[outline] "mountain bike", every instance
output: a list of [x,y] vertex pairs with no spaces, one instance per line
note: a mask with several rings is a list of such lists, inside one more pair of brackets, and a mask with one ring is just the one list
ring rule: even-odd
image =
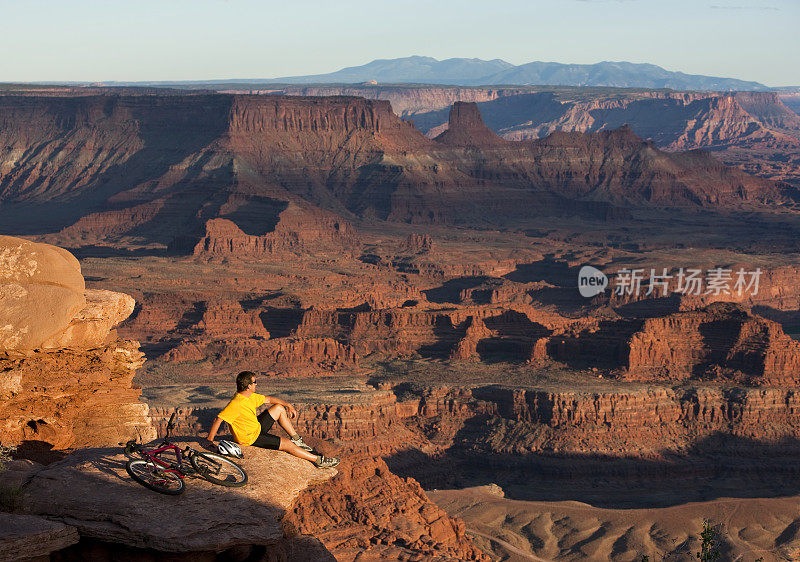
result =
[[[174,419],[177,414],[173,413],[167,425],[167,433],[160,445],[151,449],[132,440],[125,443],[124,452],[129,457],[136,457],[126,463],[126,471],[136,482],[154,491],[170,495],[179,495],[185,491],[184,478],[190,474],[196,474],[212,483],[229,487],[239,487],[247,484],[248,476],[244,469],[233,461],[215,453],[197,451],[188,446],[183,450],[169,440],[171,431],[175,428]],[[176,460],[170,459],[173,454]]]

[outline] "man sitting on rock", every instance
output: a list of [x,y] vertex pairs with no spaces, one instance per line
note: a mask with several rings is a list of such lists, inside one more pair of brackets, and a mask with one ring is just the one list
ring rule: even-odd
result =
[[[312,450],[295,431],[289,419],[297,415],[296,409],[290,404],[278,398],[262,395],[255,392],[256,378],[252,371],[243,371],[236,377],[237,393],[215,419],[209,432],[207,439],[213,444],[222,421],[227,422],[233,433],[236,442],[243,445],[280,450],[309,461],[319,468],[333,467],[339,464],[339,458],[312,454]],[[286,431],[290,439],[283,438],[267,433],[276,421]],[[264,403],[273,404],[257,416],[256,409]]]

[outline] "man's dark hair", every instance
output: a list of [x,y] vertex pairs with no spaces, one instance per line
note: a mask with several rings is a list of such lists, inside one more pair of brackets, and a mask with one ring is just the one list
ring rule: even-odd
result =
[[246,391],[249,386],[253,381],[256,375],[250,371],[242,371],[237,375],[236,382],[237,388],[237,392],[242,392]]

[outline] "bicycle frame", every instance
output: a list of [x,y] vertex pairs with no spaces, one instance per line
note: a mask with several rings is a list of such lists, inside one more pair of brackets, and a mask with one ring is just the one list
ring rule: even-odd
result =
[[[140,453],[147,459],[157,464],[167,472],[171,472],[183,479],[186,475],[182,458],[182,454],[180,448],[176,445],[166,442],[157,448],[152,450],[141,449]],[[168,462],[162,459],[157,456],[170,450],[176,456],[177,466],[173,463]]]
[[[184,489],[184,478],[189,475],[197,475],[215,484],[234,487],[244,485],[247,481],[247,475],[242,468],[232,461],[220,458],[221,463],[216,461],[212,456],[206,456],[188,446],[183,450],[176,444],[169,441],[171,430],[175,427],[173,423],[177,413],[173,413],[167,425],[166,435],[160,445],[150,449],[132,440],[125,443],[124,452],[128,457],[139,456],[138,460],[134,459],[127,461],[126,470],[133,479],[147,488],[170,495],[180,494]],[[220,474],[225,462],[236,468],[234,474]],[[175,461],[162,458],[165,453],[175,454]],[[140,468],[132,468],[143,462],[148,468],[143,473]],[[166,472],[177,476],[177,480],[166,476]],[[172,485],[177,481],[181,484],[176,488]],[[198,461],[196,456],[200,456],[202,460]]]
[[[184,458],[188,459],[197,452],[189,447],[182,451],[176,444],[169,442],[170,431],[174,428],[173,423],[175,417],[175,413],[173,413],[167,425],[167,434],[161,444],[161,445],[154,449],[146,449],[142,446],[137,446],[136,451],[142,458],[153,463],[166,472],[175,473],[179,478],[183,479],[187,474],[196,472],[193,467],[187,467],[183,461]],[[158,456],[167,452],[171,452],[175,455],[177,463],[168,462]]]

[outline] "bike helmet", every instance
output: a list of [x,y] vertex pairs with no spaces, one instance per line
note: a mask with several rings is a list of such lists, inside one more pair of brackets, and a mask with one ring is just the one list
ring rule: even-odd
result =
[[241,449],[239,445],[233,442],[225,440],[221,440],[218,445],[218,449],[221,454],[238,458],[243,458],[243,454]]

